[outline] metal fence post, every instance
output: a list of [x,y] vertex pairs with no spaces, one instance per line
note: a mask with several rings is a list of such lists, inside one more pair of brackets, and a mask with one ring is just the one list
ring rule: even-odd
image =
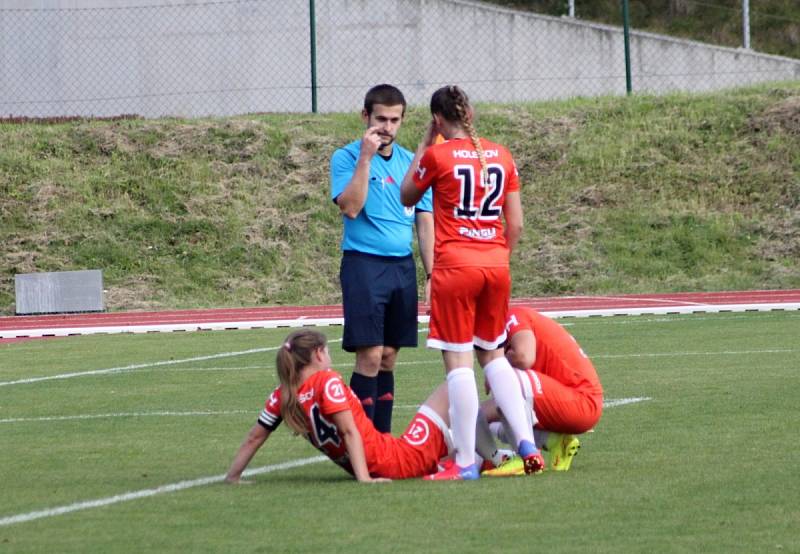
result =
[[311,82],[311,93],[312,113],[318,113],[317,98],[317,78],[316,55],[315,0],[309,0],[310,28],[310,60]]
[[743,22],[743,48],[750,50],[750,28],[749,5],[749,0],[742,0]]
[[575,16],[575,0],[569,0],[568,5],[568,14],[570,18],[574,18]]
[[629,17],[629,13],[628,0],[622,0],[622,10],[624,34],[624,46],[626,75],[626,91],[629,96],[632,91],[631,64],[630,57]]

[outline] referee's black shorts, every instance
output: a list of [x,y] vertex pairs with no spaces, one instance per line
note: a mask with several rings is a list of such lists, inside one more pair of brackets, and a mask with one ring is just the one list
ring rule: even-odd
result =
[[412,256],[399,257],[381,256],[352,251],[344,251],[340,269],[340,279],[343,296],[344,318],[343,349],[351,353],[361,347],[381,345],[396,347],[418,346],[416,267]]

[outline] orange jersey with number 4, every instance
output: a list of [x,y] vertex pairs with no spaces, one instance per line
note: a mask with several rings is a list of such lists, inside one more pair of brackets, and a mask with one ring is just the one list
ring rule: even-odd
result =
[[[307,421],[307,433],[305,437],[314,446],[349,473],[353,473],[345,442],[333,421],[332,414],[347,410],[351,411],[363,444],[368,469],[371,475],[396,479],[419,477],[436,471],[437,461],[448,453],[448,448],[442,428],[443,422],[436,422],[424,405],[411,421],[402,437],[398,438],[388,433],[379,433],[366,415],[360,401],[338,373],[329,369],[314,373],[298,388],[297,395]],[[267,400],[258,420],[261,425],[270,431],[274,430],[283,422],[280,410],[282,390],[280,386],[275,389]]]
[[427,148],[413,176],[415,185],[422,192],[433,186],[435,237],[434,266],[439,268],[471,266],[493,267],[509,265],[509,253],[506,243],[502,214],[506,193],[520,191],[519,178],[515,163],[511,155],[504,146],[480,138],[485,154],[489,177],[485,183],[481,183],[481,167],[477,152],[469,138],[450,140]]

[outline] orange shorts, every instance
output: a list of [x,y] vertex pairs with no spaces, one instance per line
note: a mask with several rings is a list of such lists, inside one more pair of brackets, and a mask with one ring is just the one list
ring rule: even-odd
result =
[[381,440],[376,443],[374,451],[368,453],[368,468],[372,477],[383,477],[393,479],[403,479],[420,477],[437,471],[439,460],[447,455],[449,450],[448,441],[444,431],[446,427],[443,421],[425,405],[416,414],[400,438],[395,437],[388,433],[380,434]]
[[527,400],[533,399],[533,410],[538,421],[536,427],[555,432],[574,434],[581,434],[593,428],[601,418],[603,402],[602,395],[585,393],[579,389],[569,387],[547,375],[530,369],[523,371],[519,371],[524,395]]
[[458,267],[435,269],[432,276],[430,329],[426,346],[443,350],[461,352],[471,351],[475,345],[488,351],[498,348],[506,339],[505,327],[511,288],[510,271],[508,267]]

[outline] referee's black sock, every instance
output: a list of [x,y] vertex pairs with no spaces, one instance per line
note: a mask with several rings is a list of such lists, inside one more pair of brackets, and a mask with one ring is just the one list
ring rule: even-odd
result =
[[370,377],[354,372],[351,377],[350,386],[361,402],[367,417],[372,420],[374,419],[376,403],[377,403],[377,393],[378,377]]
[[377,378],[377,398],[374,417],[374,424],[377,430],[381,432],[390,433],[391,429],[394,394],[394,375],[392,371],[379,371]]

